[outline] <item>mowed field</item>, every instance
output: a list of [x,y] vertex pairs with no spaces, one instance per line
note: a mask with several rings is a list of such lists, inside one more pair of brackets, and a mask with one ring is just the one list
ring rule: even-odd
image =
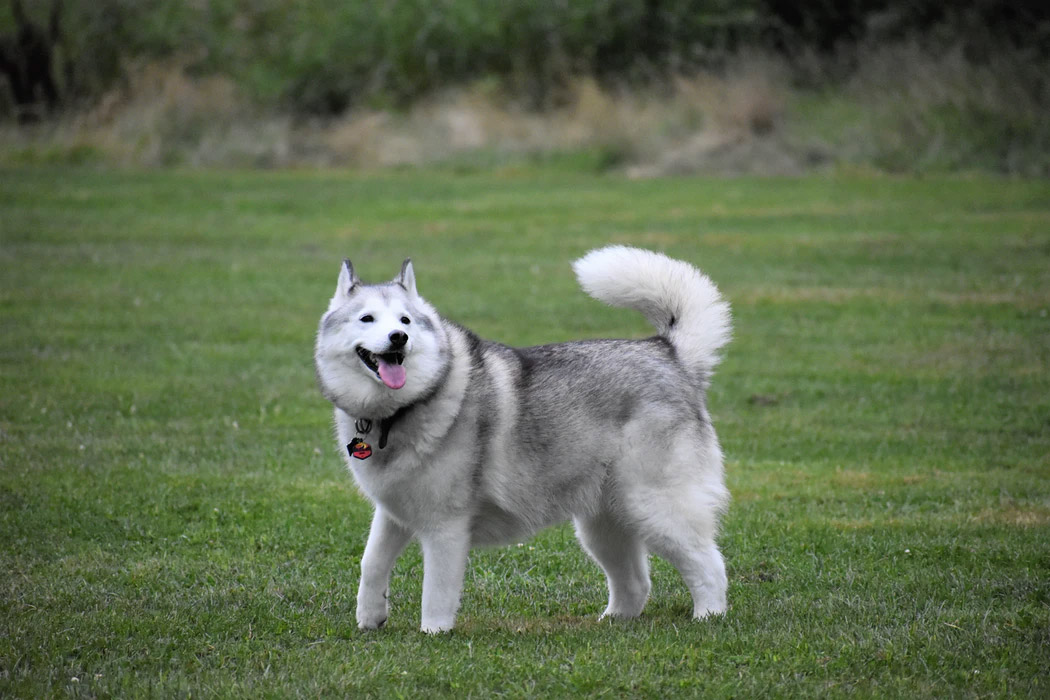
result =
[[[753,696],[1048,697],[1050,686],[1050,183],[987,178],[624,179],[539,169],[478,174],[446,172],[117,172],[82,169],[25,169],[0,171],[0,696],[98,696],[358,697]],[[598,622],[606,600],[604,578],[563,525],[521,544],[472,553],[457,631],[434,638],[418,633],[422,567],[418,545],[410,547],[393,573],[391,619],[383,630],[362,634],[354,623],[355,584],[371,511],[344,470],[312,368],[312,337],[346,255],[366,281],[388,280],[411,255],[421,293],[445,314],[487,337],[522,345],[585,337],[646,336],[651,330],[636,313],[604,307],[577,289],[568,264],[587,249],[612,242],[650,247],[695,263],[713,278],[733,305],[735,333],[711,387],[710,406],[725,452],[732,502],[721,537],[730,580],[728,615],[692,622],[689,595],[673,568],[654,559],[652,596],[642,619]]]

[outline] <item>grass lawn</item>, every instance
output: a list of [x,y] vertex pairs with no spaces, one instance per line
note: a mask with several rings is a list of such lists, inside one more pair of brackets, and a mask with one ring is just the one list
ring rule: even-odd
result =
[[[0,170],[0,696],[79,696],[666,696],[712,695],[1049,696],[1050,637],[1050,183],[979,178],[932,179],[842,178],[630,181],[547,169],[497,173],[117,172],[70,169]],[[641,620],[598,623],[606,598],[603,578],[563,525],[520,545],[473,553],[456,632],[435,638],[418,633],[421,563],[417,545],[408,550],[393,574],[391,621],[379,632],[360,633],[353,622],[356,578],[371,512],[341,465],[328,406],[314,386],[311,340],[345,255],[367,281],[391,278],[411,254],[421,292],[444,313],[485,335],[515,344],[650,333],[640,316],[600,306],[576,288],[568,263],[587,249],[609,242],[631,242],[693,261],[718,283],[734,307],[735,333],[709,396],[734,498],[722,538],[730,579],[730,611],[724,618],[692,623],[688,593],[672,568],[655,560],[653,596]]]

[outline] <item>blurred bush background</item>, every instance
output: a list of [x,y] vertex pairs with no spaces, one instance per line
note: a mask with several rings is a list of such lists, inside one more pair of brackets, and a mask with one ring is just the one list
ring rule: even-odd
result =
[[583,167],[623,169],[637,175],[685,172],[794,172],[842,166],[902,172],[970,169],[1038,176],[1050,175],[1050,5],[989,0],[949,3],[930,0],[486,0],[298,0],[10,0],[0,12],[0,115],[0,160],[10,163],[92,160],[140,165],[415,165],[442,162],[464,167],[486,167],[526,159],[564,158]]

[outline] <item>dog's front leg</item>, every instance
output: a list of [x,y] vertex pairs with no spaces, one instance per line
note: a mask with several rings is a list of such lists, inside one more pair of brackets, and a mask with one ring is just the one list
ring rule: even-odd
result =
[[389,614],[388,603],[388,591],[390,575],[395,562],[411,538],[411,533],[388,516],[381,507],[377,505],[368,539],[361,562],[361,574],[358,592],[356,617],[360,629],[376,629],[385,623]]
[[422,605],[421,631],[428,633],[437,633],[451,630],[454,626],[461,595],[470,542],[469,521],[463,520],[448,524],[438,529],[420,535],[424,561],[424,573]]

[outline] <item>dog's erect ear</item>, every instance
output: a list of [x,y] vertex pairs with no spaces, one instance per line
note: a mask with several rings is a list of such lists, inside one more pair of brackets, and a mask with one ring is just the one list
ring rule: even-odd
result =
[[406,258],[402,266],[401,271],[396,281],[400,285],[413,296],[417,295],[414,273],[410,257]]
[[337,285],[336,297],[345,297],[351,294],[356,286],[361,283],[354,270],[351,262],[348,258],[343,261],[340,270]]

